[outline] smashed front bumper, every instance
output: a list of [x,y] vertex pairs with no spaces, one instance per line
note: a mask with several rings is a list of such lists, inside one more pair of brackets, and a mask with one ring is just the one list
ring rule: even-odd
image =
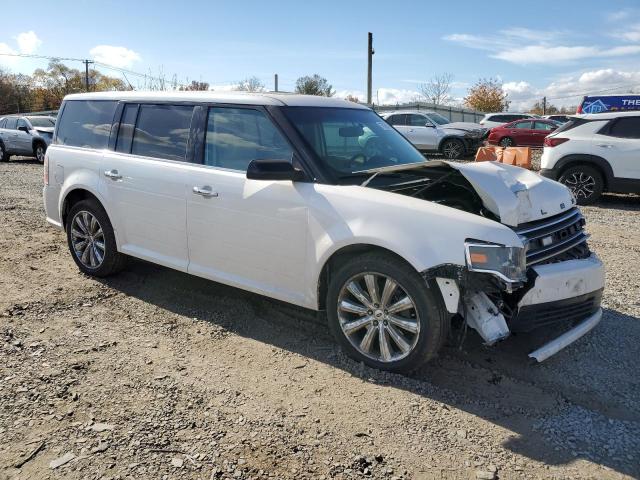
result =
[[485,274],[484,281],[478,276],[459,274],[456,283],[439,275],[450,272],[441,269],[436,276],[448,311],[462,316],[468,325],[479,333],[488,346],[508,337],[512,332],[529,332],[551,327],[558,324],[573,324],[572,328],[555,339],[528,355],[538,361],[543,361],[575,341],[595,327],[601,318],[602,312],[600,307],[605,278],[603,263],[593,254],[587,258],[533,266],[529,270],[529,282],[512,291],[490,289],[495,286]]

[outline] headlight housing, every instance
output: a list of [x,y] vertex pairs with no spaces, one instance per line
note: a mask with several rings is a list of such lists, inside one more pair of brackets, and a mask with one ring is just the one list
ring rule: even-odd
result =
[[526,280],[526,249],[521,247],[508,247],[496,244],[475,242],[465,242],[466,258],[467,266],[470,271],[489,273],[495,275],[506,282],[511,283],[522,282]]

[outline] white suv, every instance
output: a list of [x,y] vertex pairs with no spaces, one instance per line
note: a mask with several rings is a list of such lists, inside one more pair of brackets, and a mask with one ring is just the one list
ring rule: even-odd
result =
[[480,120],[479,124],[488,129],[506,124],[515,121],[523,119],[538,118],[536,115],[523,113],[501,112],[499,113],[488,113]]
[[579,204],[589,204],[597,201],[603,191],[619,193],[640,193],[640,112],[613,112],[575,116],[545,139],[540,172],[543,176],[559,181],[571,189]]
[[587,246],[583,218],[566,187],[523,169],[497,163],[467,164],[425,161],[419,151],[370,109],[347,101],[310,96],[278,94],[221,94],[209,92],[180,92],[162,93],[112,92],[68,96],[62,104],[53,143],[45,156],[44,202],[48,222],[65,229],[71,255],[81,272],[99,277],[111,274],[122,268],[128,255],[315,310],[326,310],[330,328],[347,353],[371,366],[396,371],[409,371],[437,354],[453,324],[468,323],[490,345],[514,332],[526,332],[565,321],[573,324],[569,331],[529,355],[540,362],[592,329],[601,319],[600,301],[604,282],[603,265]]

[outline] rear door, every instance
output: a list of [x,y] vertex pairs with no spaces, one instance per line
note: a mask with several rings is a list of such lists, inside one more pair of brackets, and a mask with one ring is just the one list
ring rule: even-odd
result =
[[533,121],[533,128],[531,140],[532,142],[532,146],[543,147],[544,138],[551,133],[556,130],[557,127],[550,123],[541,121]]
[[594,135],[594,153],[608,160],[613,170],[614,176],[619,178],[640,179],[640,115],[636,117],[622,117],[614,120],[606,127]]
[[17,118],[13,117],[9,117],[6,119],[5,128],[3,129],[2,138],[7,152],[14,153],[18,151],[17,134]]
[[111,206],[121,252],[183,271],[187,271],[188,257],[186,226],[186,214],[187,150],[194,107],[189,105],[145,104],[126,104],[123,109],[115,151],[106,152],[102,161],[101,176],[103,193]]

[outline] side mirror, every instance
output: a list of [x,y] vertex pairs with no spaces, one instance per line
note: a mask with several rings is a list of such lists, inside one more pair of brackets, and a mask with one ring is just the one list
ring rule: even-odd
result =
[[29,131],[28,127],[24,126],[20,126],[17,128],[20,132],[21,131],[28,133]]
[[306,179],[304,172],[295,168],[292,164],[290,160],[278,159],[273,160],[269,159],[258,159],[250,162],[247,169],[246,178],[254,180],[275,180],[302,181]]

